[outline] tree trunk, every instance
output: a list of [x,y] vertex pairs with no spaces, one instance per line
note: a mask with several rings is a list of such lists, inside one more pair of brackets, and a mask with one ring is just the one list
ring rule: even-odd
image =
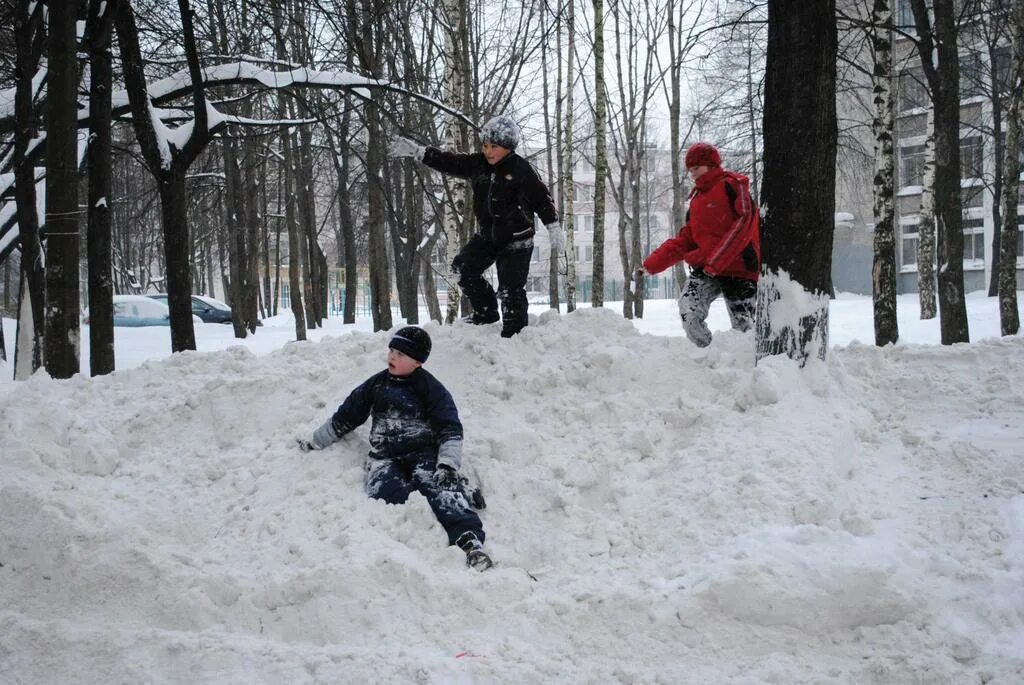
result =
[[[595,181],[594,194],[592,289],[591,303],[593,307],[602,307],[604,303],[604,247],[606,202],[606,180],[608,172],[607,145],[606,136],[607,96],[604,71],[604,7],[603,0],[593,0],[594,23],[595,99]],[[676,138],[678,138],[678,122],[676,122]]]
[[186,216],[186,205],[185,170],[174,164],[158,181],[161,204],[168,300],[168,306],[170,310],[172,351],[196,350],[191,299],[191,266],[189,256],[189,232]]
[[385,209],[387,201],[381,179],[385,163],[383,151],[385,146],[382,133],[382,127],[378,105],[372,99],[366,106],[368,144],[366,173],[368,180],[368,214],[371,302],[371,309],[374,331],[387,330],[393,326],[390,306],[391,292],[391,277],[385,237],[386,231],[386,220]]
[[247,312],[244,306],[245,299],[247,251],[246,240],[247,236],[243,222],[246,215],[245,204],[237,142],[230,138],[223,140],[222,153],[225,181],[225,220],[228,238],[228,253],[230,280],[230,289],[228,301],[232,308],[232,324],[235,338],[245,338],[247,334]]
[[[444,17],[445,59],[444,91],[447,103],[454,109],[463,111],[469,103],[464,98],[468,79],[468,5],[466,0],[445,0],[442,6]],[[446,251],[447,309],[444,320],[450,324],[458,317],[461,292],[457,284],[458,276],[449,269],[463,245],[462,236],[468,234],[468,184],[464,181],[446,175],[443,180],[446,201],[443,206],[442,221],[442,230],[446,238]],[[443,138],[443,147],[468,151],[469,133],[465,124],[450,114],[446,119]]]
[[873,236],[873,303],[875,342],[879,346],[895,343],[899,337],[896,302],[896,281],[893,132],[894,128],[894,103],[892,85],[892,10],[888,0],[874,0],[871,31],[874,47],[874,69],[873,73],[874,115],[872,126],[874,137],[874,216],[875,228]]
[[[554,127],[555,133],[554,147],[555,179],[557,186],[557,191],[552,187],[558,202],[558,213],[560,218],[565,216],[565,183],[563,150],[562,101],[563,93],[562,58],[562,32],[563,0],[558,0],[558,10],[556,14],[553,30],[556,37],[556,73]],[[554,250],[550,250],[548,263],[549,271],[549,308],[560,311],[559,266],[559,256]]]
[[73,3],[55,3],[50,5],[49,18],[46,118],[46,236],[47,240],[45,334],[44,340],[46,367],[52,377],[66,379],[80,371],[79,352],[79,255],[77,121],[77,99],[78,79],[76,22],[77,6]]
[[[835,202],[835,163],[838,131],[835,105],[837,41],[834,0],[812,3],[797,3],[769,0],[764,123],[764,179],[761,196],[764,208],[761,281],[759,285],[756,318],[756,359],[784,353],[802,365],[812,356],[825,360],[828,343],[828,301],[831,288],[831,260]],[[794,140],[815,140],[815,144],[794,148]]]
[[26,379],[43,365],[45,286],[45,271],[43,265],[43,253],[39,235],[39,222],[34,164],[28,155],[29,148],[36,136],[33,108],[33,82],[42,52],[45,35],[42,27],[43,5],[37,3],[30,14],[28,3],[20,2],[15,5],[15,31],[16,53],[15,78],[15,126],[13,159],[17,221],[21,247],[18,317],[18,327],[15,343],[15,380]]
[[111,204],[112,190],[112,118],[111,114],[112,58],[111,51],[112,19],[117,0],[90,0],[87,32],[90,61],[90,98],[89,102],[90,140],[88,151],[88,231],[87,238],[88,290],[88,305],[90,321],[90,372],[92,376],[107,374],[115,370],[113,307]]
[[935,276],[936,248],[934,195],[935,195],[935,155],[934,108],[929,106],[927,115],[924,166],[923,170],[921,204],[918,227],[918,250],[917,254],[918,286],[921,320],[927,320],[935,318],[937,311],[935,288]]
[[[297,190],[301,218],[305,240],[304,249],[309,276],[305,285],[306,293],[307,320],[311,326],[322,327],[325,314],[322,309],[323,297],[326,286],[326,276],[321,268],[322,252],[317,241],[318,231],[316,215],[311,131],[307,125],[299,129],[299,154],[297,158],[298,166],[296,177],[300,184]],[[299,115],[305,118],[311,115],[309,109],[300,103]]]
[[288,237],[289,295],[289,304],[295,320],[296,340],[306,340],[306,330],[305,309],[302,301],[303,291],[302,263],[300,247],[302,239],[298,222],[294,186],[295,182],[293,172],[295,167],[292,134],[286,130],[282,135],[285,206],[285,219]]
[[954,0],[934,0],[933,7],[935,20],[934,31],[929,24],[925,0],[911,0],[918,36],[917,45],[925,75],[929,83],[935,114],[935,210],[938,257],[937,277],[941,340],[944,345],[969,341],[963,277],[963,241],[961,199],[959,61]]
[[1017,335],[1020,327],[1017,298],[1016,249],[1019,228],[1017,219],[1020,188],[1019,178],[1021,169],[1019,153],[1022,122],[1024,118],[1024,3],[1016,2],[1011,13],[1012,21],[1012,68],[1013,80],[1006,124],[1006,136],[1004,169],[1003,224],[1000,237],[999,300],[1001,335]]
[[574,197],[575,193],[574,178],[574,132],[573,128],[574,116],[574,80],[573,71],[575,63],[575,0],[568,0],[566,29],[568,37],[567,43],[566,94],[566,111],[562,154],[564,154],[564,177],[563,190],[565,213],[561,216],[565,232],[566,276],[565,287],[567,312],[573,312],[576,308],[576,252],[574,230]]

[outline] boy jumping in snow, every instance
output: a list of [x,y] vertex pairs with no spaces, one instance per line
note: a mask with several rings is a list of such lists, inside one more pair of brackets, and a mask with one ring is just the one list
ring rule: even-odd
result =
[[722,168],[719,150],[707,143],[699,142],[691,146],[685,155],[685,164],[694,182],[685,224],[676,236],[670,238],[649,255],[637,272],[638,283],[647,274],[656,274],[683,260],[691,267],[690,276],[679,299],[679,309],[683,326],[688,338],[699,347],[707,347],[713,335],[705,322],[711,303],[723,294],[733,329],[748,331],[753,323],[760,261],[759,222],[758,209],[750,197],[748,177]]
[[473,510],[462,489],[458,472],[461,462],[463,430],[452,396],[440,382],[422,367],[432,349],[428,332],[416,326],[405,326],[390,338],[386,370],[379,372],[354,389],[330,419],[315,430],[311,440],[296,439],[302,451],[326,448],[363,423],[372,415],[366,484],[368,496],[393,504],[403,504],[414,490],[423,494],[448,536],[450,542],[466,552],[467,565],[483,572],[493,564],[483,547],[485,536],[480,518]]
[[[528,323],[526,286],[533,252],[534,216],[538,216],[547,228],[552,253],[563,251],[565,239],[551,195],[531,163],[514,152],[522,137],[518,125],[508,116],[495,116],[481,127],[481,152],[461,154],[424,146],[401,136],[392,143],[391,156],[410,157],[439,172],[469,180],[472,188],[474,210],[479,228],[454,259],[451,270],[459,276],[458,284],[474,309],[468,323],[487,324],[499,321],[498,299],[501,303],[502,337],[510,337],[521,331]],[[499,285],[497,295],[483,274],[494,263]]]

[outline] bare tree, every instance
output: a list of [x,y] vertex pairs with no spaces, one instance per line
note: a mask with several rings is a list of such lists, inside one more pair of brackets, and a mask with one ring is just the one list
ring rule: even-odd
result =
[[1007,118],[1004,171],[1003,223],[1000,244],[999,295],[1001,335],[1016,335],[1019,330],[1019,316],[1017,303],[1016,248],[1018,240],[1017,209],[1020,199],[1020,157],[1022,120],[1024,120],[1024,4],[1018,0],[1014,5],[1010,15],[1012,30],[1012,45],[1011,92]]
[[567,48],[565,121],[563,139],[563,147],[559,154],[564,156],[563,168],[565,174],[562,189],[564,196],[564,213],[561,215],[566,237],[565,244],[566,263],[565,286],[566,303],[568,313],[576,310],[576,252],[574,230],[574,198],[576,191],[574,179],[575,152],[574,147],[574,133],[575,37],[575,0],[567,0],[566,22]]
[[47,134],[46,173],[46,233],[47,239],[45,335],[45,367],[54,378],[69,378],[80,371],[79,352],[79,273],[77,92],[79,79],[77,59],[77,3],[53,3],[49,10],[49,20],[46,119]]
[[592,0],[594,16],[594,30],[595,100],[594,115],[595,137],[595,176],[593,234],[592,307],[602,307],[604,303],[604,243],[608,168],[607,145],[607,94],[605,74],[604,25],[604,0]]
[[[756,318],[757,358],[784,353],[802,365],[812,356],[826,358],[828,342],[828,299],[831,288],[831,257],[834,222],[837,125],[835,96],[837,40],[834,1],[797,3],[769,0],[764,123],[764,182],[762,188],[762,273],[759,286]],[[797,161],[793,140],[813,140],[816,144],[801,147]],[[789,302],[792,316],[783,316],[779,301]],[[813,42],[803,39],[814,35]]]
[[87,155],[89,184],[88,195],[88,232],[87,236],[90,332],[90,372],[93,376],[111,373],[115,367],[113,317],[112,239],[111,216],[112,170],[112,119],[111,110],[112,66],[111,43],[113,28],[113,17],[117,10],[117,0],[90,0],[87,30],[90,72],[89,127],[90,142]]
[[21,253],[21,269],[18,314],[18,331],[15,346],[14,362],[16,379],[26,379],[43,365],[45,283],[42,246],[40,240],[36,188],[36,168],[29,151],[38,144],[33,104],[36,95],[34,83],[44,47],[45,34],[43,26],[44,5],[18,2],[15,8],[15,125],[12,164],[14,170],[17,229],[20,235]]
[[897,342],[899,335],[896,308],[896,281],[893,135],[895,106],[892,85],[892,42],[893,30],[892,9],[889,0],[874,0],[870,33],[872,38],[874,68],[872,72],[874,112],[872,123],[875,168],[873,198],[874,202],[873,268],[872,272],[875,343],[879,346]]
[[925,0],[910,0],[918,36],[916,44],[931,96],[934,113],[935,156],[936,160],[934,194],[938,252],[938,267],[937,274],[941,340],[943,345],[969,341],[963,274],[963,240],[960,183],[960,111],[958,33],[953,0],[933,0],[931,11],[934,15],[934,27]]

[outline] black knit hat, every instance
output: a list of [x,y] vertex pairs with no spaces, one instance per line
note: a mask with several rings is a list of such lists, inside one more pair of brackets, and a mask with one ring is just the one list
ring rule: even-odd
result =
[[423,364],[427,360],[432,346],[430,336],[424,329],[417,326],[405,326],[397,331],[391,338],[389,342],[389,348],[393,348]]

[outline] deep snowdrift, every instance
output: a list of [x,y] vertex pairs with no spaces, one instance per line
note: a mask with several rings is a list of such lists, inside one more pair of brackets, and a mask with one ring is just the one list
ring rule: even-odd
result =
[[361,490],[366,428],[326,451],[303,455],[291,443],[325,419],[353,386],[383,367],[387,335],[358,332],[257,357],[242,347],[209,354],[186,353],[101,378],[0,384],[0,522],[0,679],[4,682],[650,682],[1021,682],[1024,670],[1024,338],[946,348],[907,346],[882,349],[854,344],[801,371],[782,358],[753,367],[750,336],[719,332],[710,348],[699,351],[683,339],[642,335],[613,312],[583,309],[571,315],[545,314],[515,340],[499,340],[496,327],[428,327],[435,345],[427,367],[452,390],[465,424],[467,457],[486,481],[488,507],[483,516],[496,569],[482,574],[466,569],[419,495],[398,508],[367,499]]

